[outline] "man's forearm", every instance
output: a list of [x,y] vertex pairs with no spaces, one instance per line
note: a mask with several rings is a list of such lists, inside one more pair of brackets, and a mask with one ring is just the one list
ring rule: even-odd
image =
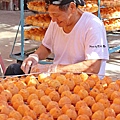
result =
[[39,58],[39,60],[43,60],[44,59],[50,54],[50,50],[46,48],[46,47],[41,44],[39,48],[35,51],[35,54],[37,54]]
[[71,72],[78,73],[82,72],[93,73],[97,74],[99,72],[101,63],[101,60],[89,60],[81,62],[75,64],[65,65],[58,65],[57,70],[57,71],[64,72]]

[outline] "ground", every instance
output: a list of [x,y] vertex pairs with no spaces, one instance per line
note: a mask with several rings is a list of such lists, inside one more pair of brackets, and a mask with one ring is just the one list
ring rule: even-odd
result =
[[[21,49],[21,34],[20,29],[17,36],[17,38],[16,35],[18,28],[21,16],[20,11],[5,11],[1,10],[0,13],[0,50],[5,66],[6,67],[12,63],[15,63],[16,61],[16,59],[10,58],[10,54],[12,53],[12,48],[13,49],[13,53],[13,54],[18,53],[20,53]],[[110,59],[107,63],[106,68],[106,75],[109,75],[113,80],[120,79],[120,54],[119,50],[116,51],[110,54]],[[116,33],[118,32],[110,33],[112,32],[108,33],[108,44],[110,48],[116,47],[118,46],[119,48],[120,44],[120,32]],[[27,40],[29,41],[25,41],[24,49],[26,50],[37,47],[40,43],[38,42]],[[29,11],[28,13],[28,11],[24,13],[25,17],[29,15],[32,15],[33,13]],[[13,48],[13,46],[15,39],[16,38],[15,46],[14,49]]]

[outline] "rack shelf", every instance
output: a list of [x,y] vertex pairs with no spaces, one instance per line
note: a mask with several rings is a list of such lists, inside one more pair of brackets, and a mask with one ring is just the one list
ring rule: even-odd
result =
[[[21,16],[20,14],[20,21],[18,29],[16,35],[12,50],[11,55],[10,53],[10,57],[15,59],[18,60],[22,60],[23,61],[26,57],[26,51],[24,49],[24,0],[20,0],[21,11],[20,12]],[[17,36],[19,29],[20,25],[21,27],[21,49],[20,53],[14,54],[13,55],[13,51],[17,37]],[[116,46],[118,47],[109,48],[109,52],[110,54],[117,51],[118,50],[120,50],[120,46]],[[99,7],[98,12],[98,16],[101,20],[100,8],[100,4],[101,0],[98,0],[98,9]],[[30,54],[31,50],[32,49],[28,50]]]
[[[28,50],[25,51],[24,48],[24,40],[25,42],[24,35],[24,28],[26,25],[24,23],[24,0],[20,0],[21,11],[20,12],[20,20],[19,24],[15,38],[14,42],[10,56],[10,58],[16,59],[17,61],[21,61],[21,62],[30,54],[34,53],[35,49],[39,48],[38,47],[32,48]],[[21,26],[21,49],[19,53],[13,54],[14,49],[17,38],[17,36],[20,28]],[[53,56],[51,54],[49,57],[44,60],[40,60],[39,63],[44,64],[51,64],[53,60]],[[43,12],[40,13],[43,14]]]

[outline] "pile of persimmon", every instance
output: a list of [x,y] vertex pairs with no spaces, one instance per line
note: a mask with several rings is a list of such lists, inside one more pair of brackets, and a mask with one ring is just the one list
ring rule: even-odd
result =
[[64,74],[56,73],[52,73],[49,77],[45,74],[39,74],[37,77],[32,75],[25,77],[8,77],[0,80],[0,120],[120,120],[120,81],[118,78],[115,82],[108,76],[106,76],[101,79],[96,75],[93,75],[95,74],[89,76],[85,73],[78,74],[68,73]]

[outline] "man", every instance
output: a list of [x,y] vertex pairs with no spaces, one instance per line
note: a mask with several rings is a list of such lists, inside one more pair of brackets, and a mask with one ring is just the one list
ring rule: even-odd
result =
[[[105,68],[106,62],[109,58],[108,48],[107,43],[106,36],[106,32],[103,24],[100,19],[96,16],[88,12],[84,12],[79,9],[78,6],[79,5],[83,6],[85,1],[81,0],[45,0],[46,4],[46,7],[51,18],[51,22],[48,28],[44,38],[41,45],[40,46],[36,51],[34,54],[29,55],[29,57],[23,61],[21,68],[24,72],[24,73],[28,73],[31,67],[31,73],[38,72],[71,72],[78,73],[82,72],[99,74],[100,75],[104,75],[105,73]],[[54,59],[53,64],[49,65],[48,64],[46,65],[38,64],[38,61],[46,58],[50,53],[54,53]]]

